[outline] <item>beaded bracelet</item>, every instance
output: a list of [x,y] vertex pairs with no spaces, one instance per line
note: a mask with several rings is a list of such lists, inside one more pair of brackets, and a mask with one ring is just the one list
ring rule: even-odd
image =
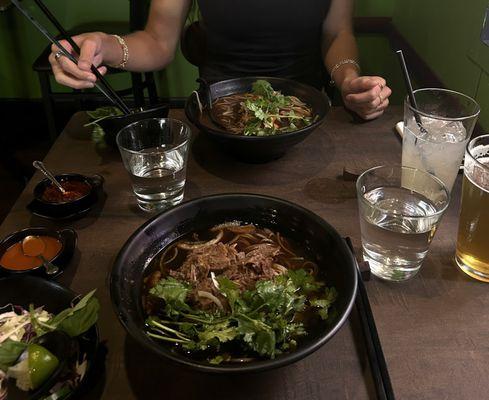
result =
[[358,70],[360,73],[360,67],[357,61],[356,61],[352,59],[346,59],[342,60],[333,66],[330,73],[331,80],[330,81],[330,85],[334,87],[335,83],[333,76],[334,72],[336,72],[337,69],[344,65],[349,64],[353,64]]
[[121,47],[123,53],[122,60],[119,64],[114,67],[117,68],[121,69],[125,68],[127,63],[129,59],[129,52],[128,47],[125,41],[121,36],[114,34],[115,35],[111,35],[116,38]]

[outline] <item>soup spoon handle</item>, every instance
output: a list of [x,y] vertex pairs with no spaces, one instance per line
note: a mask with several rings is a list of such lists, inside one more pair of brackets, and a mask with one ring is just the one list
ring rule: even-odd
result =
[[34,161],[32,165],[37,169],[41,171],[63,194],[67,192],[66,191],[53,175],[51,173],[49,170],[47,170],[43,163],[40,161]]
[[56,274],[59,270],[59,268],[46,259],[41,255],[38,256],[38,257],[42,262],[46,270],[46,274],[48,275],[52,275]]

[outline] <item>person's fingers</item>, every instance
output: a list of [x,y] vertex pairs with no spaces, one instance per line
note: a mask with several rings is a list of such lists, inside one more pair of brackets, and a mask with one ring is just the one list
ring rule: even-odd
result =
[[388,107],[389,103],[389,99],[384,99],[382,103],[378,106],[376,110],[378,111],[380,110],[384,110]]
[[360,76],[360,77],[353,79],[349,82],[349,92],[354,93],[359,93],[367,91],[375,87],[375,86],[379,86],[379,90],[387,84],[384,79],[380,77],[364,76]]
[[384,111],[382,110],[365,115],[364,115],[361,117],[365,120],[372,120],[376,118],[377,118],[382,115]]
[[103,66],[102,66],[98,68],[98,70],[102,76],[106,74],[107,72],[107,67]]
[[92,88],[94,87],[94,83],[89,81],[85,81],[77,79],[66,74],[57,61],[54,60],[54,56],[52,53],[49,57],[52,67],[53,73],[56,81],[61,84],[75,89],[79,89]]
[[90,72],[85,71],[81,69],[74,63],[65,56],[58,57],[58,62],[62,68],[67,74],[79,79],[82,80],[95,82],[96,78],[94,74]]
[[373,104],[378,101],[379,94],[381,93],[381,88],[377,84],[368,90],[358,93],[349,94],[346,96],[346,100],[352,103],[357,104],[371,103],[374,107],[379,104]]
[[387,99],[392,93],[392,90],[387,86],[385,86],[380,93],[380,95],[383,99]]
[[[73,54],[73,49],[71,45],[65,40],[60,40],[59,42],[61,46],[63,46],[66,50],[72,54]],[[52,43],[51,48],[52,53],[56,53],[60,50],[58,46]]]
[[89,39],[84,40],[80,50],[80,56],[78,62],[78,66],[81,70],[90,71],[91,66],[94,62],[94,60],[98,45],[95,40]]

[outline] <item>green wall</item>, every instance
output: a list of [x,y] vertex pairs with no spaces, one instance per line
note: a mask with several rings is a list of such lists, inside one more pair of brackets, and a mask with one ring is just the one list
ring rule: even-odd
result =
[[[47,41],[15,8],[11,7],[6,11],[0,13],[0,98],[40,98],[40,91],[37,76],[32,70],[32,64],[47,45]],[[72,29],[77,26],[82,25],[89,29],[126,31],[126,23],[129,13],[129,2],[121,0],[69,0],[65,1],[55,0],[44,0],[46,4],[67,29]],[[186,62],[179,52],[172,65],[156,76],[159,82],[160,95],[184,96],[191,92],[195,86],[195,79],[197,75],[197,70]],[[31,0],[25,0],[21,3],[39,20],[47,27],[51,26],[43,17]],[[111,83],[120,88],[129,86],[129,74],[119,74],[108,79]],[[64,90],[60,86],[56,86],[56,90]]]
[[488,5],[487,0],[470,0],[466,1],[456,0],[396,0],[393,12],[393,22],[400,32],[416,50],[438,76],[447,88],[459,91],[475,98],[479,103],[481,107],[480,123],[485,130],[489,129],[489,48],[482,43],[479,37],[483,22],[485,10]]
[[[355,14],[359,16],[392,16],[396,27],[437,74],[447,87],[461,91],[476,98],[482,106],[481,121],[484,128],[489,129],[489,114],[483,110],[489,109],[489,48],[481,43],[479,36],[487,0],[429,0],[357,0]],[[39,98],[40,93],[37,77],[31,69],[32,63],[48,43],[14,8],[0,14],[0,97]],[[99,30],[111,30],[110,25],[118,21],[121,26],[128,18],[128,1],[116,0],[45,0],[47,4],[69,30],[77,25],[91,23],[99,26]],[[396,59],[386,39],[380,35],[362,35],[359,40],[361,62],[364,73],[385,76],[394,91],[392,103],[399,103],[405,91],[402,84]],[[186,96],[195,88],[196,69],[187,63],[179,52],[172,65],[157,74],[160,96]],[[129,84],[128,73],[110,77],[110,82],[121,89]],[[24,0],[23,4],[36,16],[45,23],[31,0]]]

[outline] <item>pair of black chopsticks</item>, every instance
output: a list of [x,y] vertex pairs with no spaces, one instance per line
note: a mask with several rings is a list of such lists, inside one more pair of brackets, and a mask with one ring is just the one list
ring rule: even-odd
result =
[[[94,73],[98,80],[95,85],[106,97],[126,115],[130,114],[131,112],[129,108],[113,88],[107,82],[94,65],[91,65],[91,71]],[[77,60],[68,50],[61,45],[59,41],[52,35],[22,6],[18,0],[11,0],[15,7],[41,32],[48,40],[59,48],[62,54],[76,64]],[[56,28],[64,39],[68,41],[76,53],[80,54],[80,48],[71,38],[67,32],[41,0],[34,0],[37,5],[43,13]]]
[[377,395],[380,400],[394,400],[395,398],[387,366],[378,334],[373,314],[370,305],[367,292],[355,256],[351,240],[347,237],[345,239],[353,254],[357,268],[358,283],[356,300],[355,301],[365,339],[369,361]]

